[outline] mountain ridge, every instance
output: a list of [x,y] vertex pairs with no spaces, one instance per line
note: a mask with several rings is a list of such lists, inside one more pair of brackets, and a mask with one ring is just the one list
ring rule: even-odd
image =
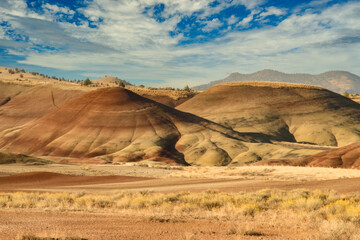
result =
[[360,76],[346,71],[338,70],[329,71],[322,73],[318,74],[298,73],[290,74],[292,73],[284,73],[276,70],[268,69],[263,70],[248,74],[244,74],[237,72],[232,73],[227,77],[223,79],[212,81],[207,84],[205,84],[193,87],[192,89],[199,91],[205,90],[215,85],[225,83],[243,81],[258,81],[279,82],[300,83],[313,85],[323,87],[335,92],[342,93],[346,92],[353,93],[360,93]]

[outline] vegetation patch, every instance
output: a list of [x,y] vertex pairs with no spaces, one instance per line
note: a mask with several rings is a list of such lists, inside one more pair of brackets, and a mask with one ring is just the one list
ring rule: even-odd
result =
[[87,240],[86,238],[70,237],[61,238],[57,237],[41,237],[33,235],[23,235],[22,238],[19,239],[24,240]]
[[50,161],[34,157],[21,154],[5,153],[0,152],[0,164],[4,164],[21,163],[29,165],[42,165],[49,164],[52,162]]

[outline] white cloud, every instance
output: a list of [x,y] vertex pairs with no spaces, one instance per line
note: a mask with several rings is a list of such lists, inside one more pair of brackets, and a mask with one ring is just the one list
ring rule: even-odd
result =
[[67,7],[60,7],[56,5],[52,5],[48,3],[47,3],[42,6],[44,10],[45,10],[50,13],[54,14],[58,13],[62,13],[66,14],[71,15],[75,14],[75,11],[72,10]]
[[[124,79],[154,79],[166,81],[163,85],[182,87],[187,84],[191,86],[222,78],[234,71],[251,72],[266,68],[271,68],[287,72],[304,72],[317,73],[332,69],[345,69],[360,74],[356,63],[360,62],[360,46],[353,37],[360,36],[360,6],[356,2],[333,6],[320,13],[307,12],[300,14],[296,13],[284,20],[277,26],[229,33],[222,37],[205,44],[177,45],[184,37],[180,34],[174,38],[169,35],[169,31],[173,31],[183,16],[189,16],[195,11],[205,10],[198,21],[205,22],[204,18],[227,7],[226,2],[213,9],[206,7],[209,1],[201,0],[197,1],[187,0],[172,1],[168,0],[162,1],[166,5],[163,15],[168,17],[166,21],[159,22],[144,15],[143,9],[159,2],[155,0],[95,0],[80,11],[93,21],[103,18],[97,29],[90,28],[86,22],[80,26],[64,22],[59,23],[43,20],[44,16],[31,17],[33,13],[26,9],[16,11],[11,7],[0,3],[0,14],[9,8],[6,17],[16,29],[28,35],[31,43],[42,44],[48,43],[52,46],[65,49],[65,51],[39,53],[30,49],[13,49],[13,54],[24,55],[26,59],[19,62],[66,70],[83,70],[93,74],[104,72],[104,74],[113,73]],[[249,25],[260,12],[259,6],[260,1],[245,1],[237,0],[231,4],[244,4],[252,11],[246,18],[237,21],[237,25],[244,27]],[[259,16],[282,15],[284,10],[269,7]],[[224,24],[218,19],[206,22],[205,30],[209,31]],[[351,39],[346,44],[338,45],[330,44],[344,37]],[[236,17],[230,17],[228,21],[236,23]]]
[[5,38],[5,34],[3,30],[4,29],[0,27],[0,39],[4,39]]
[[254,20],[254,15],[260,12],[257,10],[253,10],[248,16],[244,18],[239,22],[238,21],[237,26],[247,27],[248,26],[250,22]]
[[228,25],[232,25],[238,22],[239,20],[240,19],[234,16],[235,15],[231,15],[231,17],[227,19],[227,21]]
[[213,29],[217,29],[223,25],[223,23],[217,18],[215,18],[210,21],[204,21],[205,25],[202,29],[204,32],[209,32],[215,30]]
[[45,19],[45,17],[39,15],[34,12],[29,10],[25,1],[23,0],[1,0],[0,3],[0,16],[5,19],[7,19],[13,17],[27,17],[41,19]]
[[260,14],[260,16],[262,19],[268,16],[272,16],[272,15],[276,16],[280,16],[285,14],[286,13],[285,10],[279,8],[273,7],[267,7],[265,11]]

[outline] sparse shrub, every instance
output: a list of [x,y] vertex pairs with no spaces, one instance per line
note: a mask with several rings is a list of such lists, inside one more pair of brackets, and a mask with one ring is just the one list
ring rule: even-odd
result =
[[191,88],[187,85],[186,85],[183,90],[187,92],[191,92]]
[[337,219],[332,219],[328,221],[324,221],[320,228],[321,235],[319,236],[318,240],[344,240],[359,239],[358,236],[354,236],[354,232],[355,233],[357,228],[354,224],[350,223],[347,223],[341,220]]
[[91,80],[88,78],[83,82],[84,87],[85,86],[87,86],[92,84]]
[[24,77],[23,74],[20,74],[20,78],[23,78]]
[[236,226],[232,226],[227,232],[227,235],[234,235],[238,233],[238,228]]
[[63,238],[59,237],[41,237],[31,234],[27,235],[23,235],[21,239],[22,240],[87,240],[86,238],[72,237],[67,237]]
[[248,230],[244,232],[244,235],[247,236],[264,236],[264,234],[258,231],[250,230]]
[[350,96],[350,95],[346,90],[343,94],[343,96],[349,98]]
[[124,88],[125,86],[125,85],[121,80],[119,83],[119,87],[120,87]]
[[0,208],[30,208],[41,209],[45,208],[57,210],[84,211],[95,209],[100,212],[106,209],[121,211],[127,210],[132,211],[147,211],[156,209],[155,217],[165,213],[170,214],[176,213],[180,216],[202,217],[211,216],[219,216],[227,219],[232,218],[255,217],[267,211],[290,212],[297,214],[301,214],[315,221],[333,219],[340,220],[345,223],[349,222],[356,224],[360,224],[360,195],[338,196],[333,192],[329,191],[318,191],[296,190],[287,192],[279,190],[264,190],[253,193],[226,193],[215,190],[207,190],[209,191],[198,193],[181,192],[177,193],[158,193],[149,191],[133,192],[120,191],[113,194],[105,195],[90,194],[82,192],[80,193],[68,193],[64,192],[52,193],[26,193],[22,192],[8,193],[0,193]]
[[221,208],[223,206],[223,202],[218,199],[202,199],[200,204],[201,206],[202,207],[207,210],[213,210],[215,208]]
[[241,207],[241,211],[242,215],[247,216],[249,216],[254,217],[256,212],[258,212],[260,209],[256,205],[252,204],[246,204]]

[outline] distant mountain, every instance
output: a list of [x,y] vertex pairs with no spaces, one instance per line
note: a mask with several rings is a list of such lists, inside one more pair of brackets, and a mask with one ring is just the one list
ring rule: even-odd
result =
[[296,73],[298,74],[291,74],[283,73],[278,71],[265,69],[251,74],[243,74],[236,72],[231,74],[227,77],[221,80],[213,81],[207,84],[197,86],[192,88],[192,89],[200,91],[205,90],[215,85],[223,83],[243,81],[260,81],[279,82],[300,83],[313,85],[323,87],[332,91],[340,93],[348,92],[351,93],[360,93],[360,77],[356,75],[349,72],[343,71],[331,71],[316,75],[306,74]]

